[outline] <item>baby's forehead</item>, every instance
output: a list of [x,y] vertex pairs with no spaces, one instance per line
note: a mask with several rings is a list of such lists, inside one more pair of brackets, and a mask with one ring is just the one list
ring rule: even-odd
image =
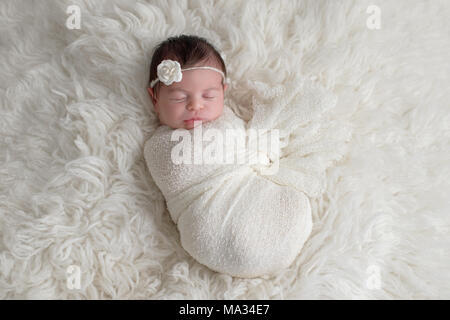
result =
[[[171,87],[165,88],[167,93],[181,92],[182,93],[189,93],[192,91],[182,86],[177,86],[179,87]],[[204,88],[195,88],[195,90],[204,91],[219,91],[221,90],[220,86],[214,85],[209,85],[211,86],[207,86]]]
[[[208,69],[208,68],[215,68],[209,65],[202,65],[196,65],[192,67],[187,68],[185,67],[182,71],[182,76],[181,81],[178,82],[176,81],[169,85],[162,84],[161,89],[167,94],[177,92],[192,93],[202,91],[219,91],[223,90],[224,76],[215,70]],[[197,69],[183,70],[185,69],[194,68],[198,68],[196,67],[201,67]]]

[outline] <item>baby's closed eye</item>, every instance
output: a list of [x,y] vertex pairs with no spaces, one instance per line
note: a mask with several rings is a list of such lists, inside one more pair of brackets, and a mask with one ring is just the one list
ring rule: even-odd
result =
[[168,100],[172,101],[176,101],[177,102],[183,101],[187,98],[172,98]]
[[[180,102],[187,100],[187,97],[179,97],[177,98],[172,98],[168,99],[171,101]],[[205,99],[211,100],[217,98],[213,95],[206,95],[202,97]]]

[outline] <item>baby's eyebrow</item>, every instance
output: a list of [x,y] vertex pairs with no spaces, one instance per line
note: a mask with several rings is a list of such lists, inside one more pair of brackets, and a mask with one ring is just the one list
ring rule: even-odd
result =
[[[178,91],[182,91],[183,92],[188,93],[190,92],[180,88],[171,88],[167,91],[170,93]],[[220,91],[220,88],[216,87],[212,87],[204,90],[202,91],[206,91],[215,90]]]

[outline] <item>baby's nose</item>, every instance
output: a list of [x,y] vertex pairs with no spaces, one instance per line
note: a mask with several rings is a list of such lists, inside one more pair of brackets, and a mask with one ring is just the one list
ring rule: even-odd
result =
[[191,101],[188,105],[188,110],[199,110],[203,108],[203,103],[202,105],[201,101],[197,100],[191,100]]

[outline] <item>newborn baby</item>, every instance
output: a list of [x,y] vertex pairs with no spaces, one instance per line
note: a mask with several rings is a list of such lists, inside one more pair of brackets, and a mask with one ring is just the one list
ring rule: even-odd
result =
[[[251,121],[246,123],[224,104],[224,94],[227,87],[225,66],[222,59],[211,45],[201,38],[189,36],[183,36],[163,42],[155,52],[152,62],[149,91],[160,125],[146,143],[144,153],[147,165],[154,180],[166,199],[167,207],[172,219],[177,225],[182,246],[197,261],[215,271],[239,277],[254,277],[272,274],[289,266],[300,252],[312,229],[311,209],[308,197],[301,190],[307,181],[302,176],[293,174],[287,162],[277,163],[280,154],[263,148],[256,153],[248,145],[252,142],[245,133],[252,129],[262,129],[266,136],[275,123],[280,124],[295,120],[288,114],[276,116],[271,108],[260,105]],[[246,163],[236,160],[229,162],[220,161],[210,162],[203,161],[206,154],[218,156],[222,149],[226,155],[236,150],[234,145],[227,144],[226,136],[230,131],[244,133],[244,144],[237,148],[237,154],[244,153],[246,160],[259,160]],[[280,168],[267,175],[261,170],[273,166],[275,161]],[[288,136],[280,135],[286,146]],[[294,96],[287,96],[283,98],[290,102]],[[216,134],[212,140],[211,132]]]

